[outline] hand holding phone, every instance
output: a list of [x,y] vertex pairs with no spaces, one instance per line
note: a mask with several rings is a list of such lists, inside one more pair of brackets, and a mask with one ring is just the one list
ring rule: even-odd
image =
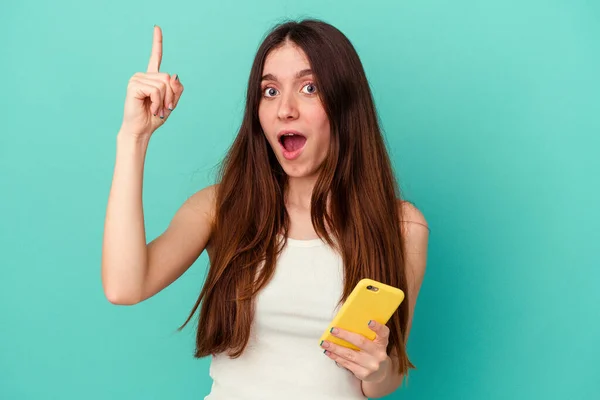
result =
[[405,295],[402,290],[371,279],[362,279],[356,286],[320,338],[319,341],[327,340],[339,345],[353,349],[358,351],[358,347],[339,338],[332,335],[331,330],[334,327],[360,334],[372,340],[377,336],[368,326],[370,320],[374,320],[380,324],[385,325],[400,305],[404,299]]
[[387,348],[390,331],[386,324],[403,300],[405,296],[403,290],[369,279],[362,279],[357,285],[321,337],[320,346],[325,349],[324,353],[339,365],[349,370],[359,379],[366,382],[378,382],[385,379],[391,359],[387,356]]

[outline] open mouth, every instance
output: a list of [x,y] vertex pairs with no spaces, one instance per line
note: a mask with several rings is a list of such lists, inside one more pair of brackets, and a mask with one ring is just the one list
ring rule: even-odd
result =
[[279,137],[279,142],[282,147],[284,157],[289,160],[297,158],[300,154],[305,145],[307,140],[305,136],[296,132],[286,132]]
[[306,137],[300,134],[286,133],[280,137],[279,141],[285,150],[289,152],[292,152],[302,148],[306,142]]

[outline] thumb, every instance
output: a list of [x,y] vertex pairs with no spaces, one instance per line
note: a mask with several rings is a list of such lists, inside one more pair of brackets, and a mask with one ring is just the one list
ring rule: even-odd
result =
[[382,344],[387,344],[388,342],[390,329],[386,326],[374,320],[370,320],[368,325],[370,329],[376,333],[376,337],[374,340],[375,343]]

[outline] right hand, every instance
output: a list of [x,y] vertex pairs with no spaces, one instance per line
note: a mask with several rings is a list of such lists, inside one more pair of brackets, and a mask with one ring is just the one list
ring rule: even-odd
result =
[[184,89],[177,75],[170,76],[169,74],[159,72],[162,56],[162,32],[160,26],[155,26],[151,56],[146,73],[140,72],[134,74],[129,81],[126,95],[123,120],[120,132],[126,135],[131,135],[137,138],[150,137],[154,131],[164,124],[177,105]]

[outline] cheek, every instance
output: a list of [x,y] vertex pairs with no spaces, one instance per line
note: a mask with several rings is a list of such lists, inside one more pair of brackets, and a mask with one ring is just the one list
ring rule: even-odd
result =
[[274,115],[274,111],[276,114],[276,108],[275,110],[273,102],[260,101],[258,108],[258,113],[259,121],[263,124],[272,124],[273,119]]
[[265,135],[267,139],[271,144],[270,136],[271,131],[272,133],[273,128],[272,124],[270,121],[268,108],[266,107],[259,106],[258,113],[258,119],[264,135]]
[[327,148],[330,140],[330,126],[328,118],[326,114],[323,109],[320,109],[319,112],[314,115],[314,121],[318,121],[318,129],[320,134],[319,137],[319,141],[321,145]]
[[259,122],[263,128],[263,130],[265,130],[264,125],[266,122],[265,108],[261,105],[258,109],[258,114]]

